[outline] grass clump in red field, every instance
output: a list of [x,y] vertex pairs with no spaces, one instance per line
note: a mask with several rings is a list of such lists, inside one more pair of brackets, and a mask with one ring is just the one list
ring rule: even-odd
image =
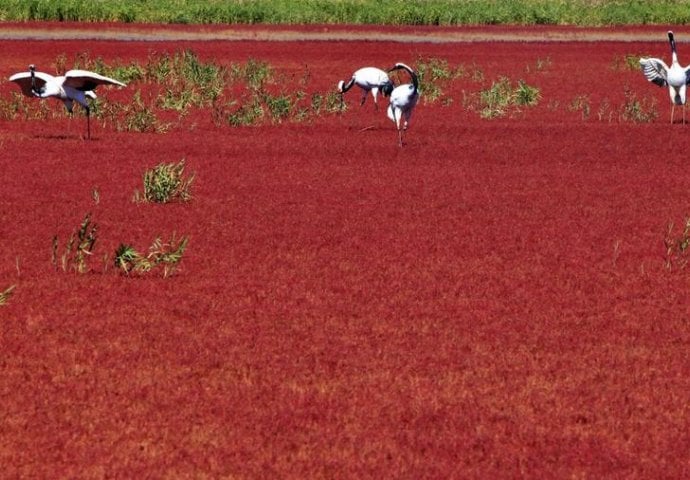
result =
[[492,83],[488,89],[482,90],[479,94],[479,113],[481,118],[486,119],[490,119],[502,117],[508,114],[511,110],[518,109],[523,106],[533,106],[537,105],[541,97],[539,89],[528,84],[521,80],[514,86],[509,78],[505,77],[501,77],[498,81]]
[[[98,238],[98,225],[91,221],[91,214],[87,213],[79,227],[76,228],[69,238],[65,246],[64,252],[60,257],[59,264],[63,271],[73,270],[79,273],[85,273],[89,271],[88,260],[93,254],[94,247]],[[52,261],[55,267],[58,268],[58,253],[59,247],[58,236],[53,236]]]
[[0,306],[5,306],[12,295],[16,285],[12,285],[7,288],[4,291],[0,292]]
[[667,233],[664,242],[666,248],[665,263],[667,269],[671,271],[674,267],[682,270],[688,263],[688,256],[690,244],[690,218],[686,218],[682,232],[678,235],[674,235],[674,224],[671,222],[668,227]]
[[140,253],[128,244],[120,244],[115,252],[114,265],[127,275],[131,273],[136,273],[140,274],[149,272],[156,268],[161,267],[164,279],[173,274],[182,258],[184,252],[188,244],[189,238],[184,236],[179,239],[174,236],[167,242],[163,242],[161,237],[157,237],[149,248],[148,254],[144,255]]
[[191,198],[191,186],[194,180],[194,175],[190,176],[186,176],[185,171],[185,160],[183,159],[177,163],[162,163],[153,168],[146,171],[143,176],[143,192],[135,191],[134,197],[135,201],[140,201],[158,203],[168,203],[174,201],[188,202]]

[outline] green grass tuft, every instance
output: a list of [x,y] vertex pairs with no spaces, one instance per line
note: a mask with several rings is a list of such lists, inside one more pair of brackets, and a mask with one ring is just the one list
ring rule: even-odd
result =
[[195,176],[187,177],[185,174],[185,160],[183,159],[177,163],[162,163],[151,169],[146,171],[143,176],[143,193],[135,192],[135,198],[145,202],[162,203],[168,203],[174,201],[188,202],[191,198],[191,186]]
[[479,92],[480,117],[486,119],[492,119],[502,117],[508,114],[511,109],[526,106],[531,107],[537,105],[541,97],[539,89],[531,86],[519,79],[517,86],[513,86],[509,78],[505,77],[500,77],[497,81],[493,82],[490,87]]
[[119,269],[126,275],[147,273],[157,268],[161,268],[163,277],[166,278],[174,273],[178,267],[189,242],[189,237],[184,237],[177,239],[174,234],[168,242],[163,242],[160,237],[156,238],[150,247],[147,255],[143,255],[128,244],[120,244],[115,252],[114,259],[115,267]]

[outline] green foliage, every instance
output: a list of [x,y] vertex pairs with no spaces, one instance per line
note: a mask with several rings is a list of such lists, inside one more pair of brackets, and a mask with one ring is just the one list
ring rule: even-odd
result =
[[109,64],[101,57],[92,58],[88,52],[80,52],[75,56],[74,60],[70,62],[65,54],[59,55],[54,62],[56,73],[63,74],[70,69],[83,69],[92,71],[118,80],[124,83],[128,84],[132,82],[141,80],[145,75],[145,69],[138,63],[134,62],[127,64],[121,64],[117,61],[111,65]]
[[317,92],[312,94],[311,97],[310,110],[316,115],[323,113],[337,113],[342,111],[341,98],[339,94],[333,91],[334,92],[328,92],[325,96],[322,94]]
[[148,133],[161,133],[166,131],[170,127],[160,122],[150,102],[142,99],[141,90],[136,90],[132,96],[129,103],[113,102],[103,98],[97,98],[90,103],[92,117],[97,118],[102,120],[104,125],[109,125],[117,131]]
[[159,123],[156,115],[150,107],[144,103],[141,97],[141,92],[137,91],[132,98],[132,102],[122,108],[123,118],[116,122],[117,130],[131,132],[148,132],[153,133],[163,131],[165,128]]
[[540,98],[540,93],[538,88],[529,86],[520,79],[514,88],[509,78],[505,77],[501,77],[488,88],[479,92],[480,116],[485,119],[491,119],[505,116],[512,107],[527,106],[533,106],[537,104]]
[[[252,95],[250,101],[241,104],[231,112],[226,114],[227,121],[232,127],[253,125],[259,122],[264,117],[264,111],[259,98],[257,95]],[[234,102],[229,105],[234,106],[236,102]]]
[[0,292],[0,306],[5,306],[12,295],[16,285],[12,285],[7,288],[4,291]]
[[232,64],[230,67],[229,82],[240,82],[245,83],[250,90],[255,91],[261,90],[269,83],[274,82],[274,72],[272,67],[266,62],[251,58],[244,64]]
[[656,100],[652,99],[652,100],[647,99],[639,100],[635,93],[626,88],[625,95],[625,102],[622,107],[620,116],[623,121],[627,121],[635,123],[648,123],[654,121],[658,116],[658,112],[656,108]]
[[[164,108],[172,108],[176,110],[184,110],[190,106],[199,107],[205,107],[210,105],[216,100],[223,90],[224,86],[225,72],[223,68],[213,63],[202,62],[193,51],[189,50],[175,53],[171,58],[165,55],[158,60],[158,64],[150,61],[148,67],[159,82],[167,87],[167,99],[176,98],[176,101],[162,103]],[[164,71],[166,76],[160,78]]]
[[626,2],[615,0],[514,0],[509,2],[489,0],[390,0],[383,2],[376,0],[209,0],[203,1],[181,0],[150,0],[146,1],[116,0],[104,1],[82,0],[3,0],[0,4],[0,21],[99,21],[165,23],[266,24],[378,24],[401,25],[539,24],[606,25],[642,24],[685,24],[690,22],[690,0],[659,0],[652,2],[637,0]]
[[[89,271],[88,260],[91,256],[98,237],[98,225],[91,222],[91,214],[87,212],[80,226],[76,228],[70,236],[63,253],[60,257],[59,264],[63,271],[73,270],[79,273],[85,273]],[[58,255],[59,247],[58,236],[53,236],[52,247],[52,263],[58,269]]]
[[114,261],[115,266],[128,276],[131,273],[143,274],[158,268],[162,269],[162,274],[164,278],[172,275],[177,268],[187,247],[189,239],[188,237],[183,237],[178,240],[173,236],[169,242],[163,242],[159,236],[153,242],[147,255],[141,254],[130,245],[126,244],[120,244],[115,252]]
[[416,69],[420,85],[421,97],[425,103],[433,103],[443,95],[443,89],[447,87],[451,81],[465,74],[464,67],[460,66],[453,70],[449,65],[447,60],[433,57],[431,58],[419,58],[416,64]]
[[651,55],[641,54],[627,54],[623,55],[615,56],[612,62],[611,69],[618,71],[639,71],[641,67],[639,62],[640,58],[647,57]]
[[[163,133],[174,127],[183,126],[183,120],[192,109],[204,109],[216,126],[227,125],[234,127],[255,125],[267,122],[275,123],[308,121],[315,117],[341,112],[340,98],[336,91],[320,92],[309,91],[310,72],[307,66],[301,75],[291,75],[290,79],[277,81],[277,73],[268,62],[251,58],[245,62],[223,65],[202,61],[191,49],[168,54],[150,54],[145,63],[105,63],[101,57],[92,57],[86,52],[79,53],[72,59],[61,53],[54,61],[55,69],[61,73],[70,68],[88,69],[127,82],[129,87],[113,101],[106,94],[90,102],[92,117],[101,121],[104,126],[122,132]],[[64,114],[56,102],[41,102],[26,98],[16,91],[8,92],[9,97],[0,97],[0,119],[42,119]],[[428,66],[429,88],[436,82],[448,82],[452,75],[443,59],[431,59]],[[278,86],[289,82],[297,83],[300,88],[293,91],[278,90]],[[175,121],[170,112],[175,112],[179,115]],[[163,123],[159,118],[167,118],[170,122]]]
[[43,120],[53,117],[55,111],[48,102],[37,102],[30,98],[26,97],[17,91],[11,91],[8,99],[0,98],[0,120],[15,120],[19,119],[28,120]]
[[143,176],[143,194],[135,193],[135,199],[140,199],[145,202],[164,203],[175,201],[180,201],[185,202],[191,200],[191,185],[195,176],[189,177],[185,176],[185,160],[183,159],[177,163],[162,163],[151,169],[146,171]]
[[541,97],[540,92],[538,88],[527,85],[523,80],[519,80],[517,86],[514,91],[514,102],[516,105],[527,106],[533,106],[537,105]]
[[482,108],[480,112],[480,117],[489,119],[500,117],[505,115],[509,106],[512,102],[513,95],[513,91],[508,78],[502,77],[497,82],[493,82],[490,88],[480,92],[480,101]]
[[285,94],[273,95],[266,93],[263,96],[263,102],[267,105],[271,118],[274,123],[279,123],[288,117],[292,111],[293,103],[293,99],[291,99],[289,95]]

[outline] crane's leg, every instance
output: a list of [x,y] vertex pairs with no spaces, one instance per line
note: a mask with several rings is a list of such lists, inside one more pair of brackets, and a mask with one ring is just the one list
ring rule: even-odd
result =
[[88,105],[85,107],[87,119],[87,139],[91,140],[90,131],[90,108]]
[[671,124],[673,124],[674,117],[675,103],[672,104],[671,120]]
[[399,142],[399,147],[403,147],[402,131],[400,121],[401,123],[401,112],[398,111],[398,109],[394,109],[394,113],[396,126],[398,132]]

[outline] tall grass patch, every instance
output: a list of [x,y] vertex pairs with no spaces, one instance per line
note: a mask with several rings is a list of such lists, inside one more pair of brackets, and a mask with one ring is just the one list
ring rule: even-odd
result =
[[540,91],[537,87],[531,86],[522,80],[518,80],[516,84],[511,81],[508,77],[500,77],[487,88],[480,91],[478,95],[478,106],[474,107],[479,111],[480,118],[491,119],[503,117],[512,112],[518,111],[523,107],[532,107],[537,105],[541,99],[541,95]]
[[188,202],[191,198],[191,186],[194,180],[194,176],[188,176],[185,172],[185,160],[183,159],[177,163],[162,163],[151,169],[144,172],[143,177],[143,192],[136,191],[134,196],[135,201],[139,201],[157,203],[167,203],[175,201]]
[[660,0],[653,2],[623,2],[615,0],[594,1],[590,0],[514,0],[509,2],[490,0],[390,0],[383,2],[376,0],[208,0],[204,1],[150,0],[143,2],[124,0],[97,1],[89,0],[4,0],[0,5],[0,19],[7,21],[62,21],[225,24],[373,24],[396,25],[466,25],[470,24],[571,25],[681,24],[690,23],[690,0]]

